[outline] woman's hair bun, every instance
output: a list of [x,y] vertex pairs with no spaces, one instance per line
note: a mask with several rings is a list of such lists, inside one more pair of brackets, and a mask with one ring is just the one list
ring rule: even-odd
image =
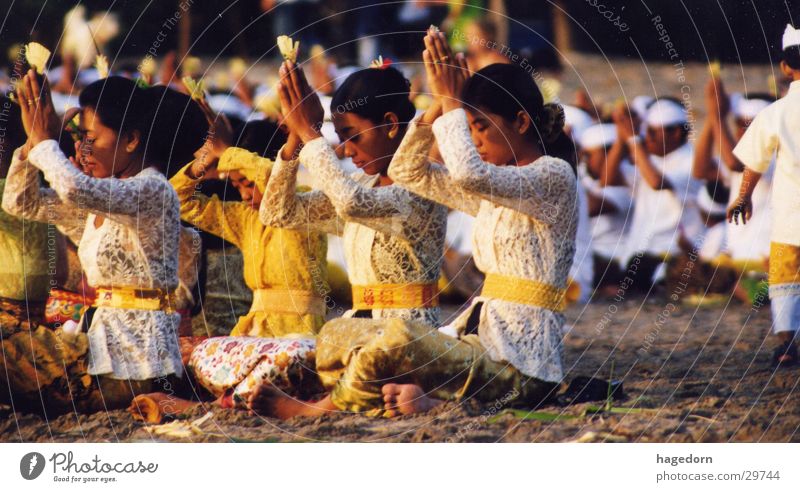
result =
[[557,103],[549,103],[544,105],[539,118],[538,126],[541,133],[542,140],[546,143],[552,143],[557,139],[563,130],[565,125],[565,113],[563,107]]

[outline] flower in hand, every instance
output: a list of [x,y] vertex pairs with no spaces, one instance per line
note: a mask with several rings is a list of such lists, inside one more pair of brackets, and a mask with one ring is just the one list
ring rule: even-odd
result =
[[290,135],[296,135],[304,144],[321,136],[320,130],[324,116],[324,112],[319,98],[309,85],[302,70],[290,61],[286,61],[281,65],[280,72],[281,77],[278,88],[283,116],[282,123],[288,128]]
[[440,100],[444,112],[461,107],[460,99],[463,87],[469,76],[466,60],[461,52],[454,57],[443,32],[435,32],[431,30],[426,34],[424,41],[426,48],[423,52],[423,59],[425,66],[429,88],[435,98]]
[[18,85],[17,90],[24,128],[28,136],[28,143],[31,148],[43,141],[52,139],[57,140],[60,134],[62,125],[53,105],[48,81],[46,77],[41,76],[42,84],[38,82],[37,75],[33,70],[29,70]]

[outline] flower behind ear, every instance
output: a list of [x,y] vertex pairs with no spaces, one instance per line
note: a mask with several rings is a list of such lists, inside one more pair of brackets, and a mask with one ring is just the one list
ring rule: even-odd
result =
[[385,69],[392,65],[392,60],[388,58],[386,59],[379,55],[379,57],[371,62],[370,67],[371,68],[381,69]]

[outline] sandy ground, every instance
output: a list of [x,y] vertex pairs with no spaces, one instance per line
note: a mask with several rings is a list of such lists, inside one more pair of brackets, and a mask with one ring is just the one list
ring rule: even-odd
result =
[[163,440],[224,442],[231,441],[358,441],[381,442],[389,441],[520,442],[565,442],[579,439],[642,442],[774,442],[799,441],[800,412],[795,395],[800,369],[771,370],[769,362],[773,341],[766,338],[770,326],[768,305],[756,310],[739,304],[710,308],[677,307],[659,326],[657,316],[668,308],[665,302],[654,298],[622,301],[597,301],[585,307],[571,307],[568,313],[573,326],[565,341],[568,379],[581,374],[609,378],[614,360],[614,379],[624,379],[625,399],[614,403],[612,410],[596,413],[590,404],[543,407],[544,417],[561,416],[559,420],[524,419],[504,412],[502,404],[448,403],[425,415],[392,419],[373,419],[351,414],[333,414],[318,418],[297,418],[287,422],[247,415],[243,412],[208,407],[194,409],[185,415],[186,420],[200,417],[210,409],[214,416],[201,426],[203,433],[177,439],[153,435],[123,410],[86,416],[66,415],[48,422],[35,415],[13,415],[7,407],[0,419],[0,441],[78,441],[140,441]]
[[[773,371],[769,364],[774,341],[769,338],[770,318],[768,305],[756,309],[736,303],[710,308],[680,307],[672,312],[663,298],[653,297],[620,302],[597,300],[584,307],[571,307],[568,313],[573,328],[565,338],[565,360],[569,379],[581,374],[609,379],[613,360],[613,378],[624,380],[626,399],[614,405],[634,409],[594,413],[588,404],[539,409],[563,417],[558,420],[524,419],[505,413],[501,405],[447,404],[423,416],[385,420],[342,414],[283,422],[215,408],[197,408],[185,416],[194,419],[211,410],[214,417],[201,426],[204,432],[189,439],[195,441],[461,441],[560,442],[580,439],[647,442],[724,441],[799,441],[800,410],[794,393],[800,369]],[[561,76],[563,84],[562,99],[569,102],[575,89],[585,87],[597,103],[640,94],[681,94],[682,87],[698,120],[703,113],[702,88],[708,77],[707,67],[698,63],[679,68],[671,65],[573,55]],[[146,441],[168,438],[154,436],[123,411],[83,416],[66,415],[48,422],[35,415],[14,415],[9,408],[0,408],[0,441]],[[235,323],[237,313],[248,306],[247,292],[226,281],[227,297],[207,297],[206,315],[195,318],[195,329],[202,332],[207,325],[222,333]],[[731,90],[767,90],[768,66],[728,67],[722,74]],[[230,279],[231,272],[242,271],[235,258],[232,263],[210,268],[209,277]],[[459,306],[451,306],[448,310],[452,314]]]

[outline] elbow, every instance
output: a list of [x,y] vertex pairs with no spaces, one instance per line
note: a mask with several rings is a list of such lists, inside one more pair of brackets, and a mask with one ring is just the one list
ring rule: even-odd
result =
[[27,219],[32,217],[34,211],[31,203],[26,207],[24,203],[25,201],[23,196],[14,196],[8,193],[3,195],[2,204],[2,210],[8,214],[13,216]]

